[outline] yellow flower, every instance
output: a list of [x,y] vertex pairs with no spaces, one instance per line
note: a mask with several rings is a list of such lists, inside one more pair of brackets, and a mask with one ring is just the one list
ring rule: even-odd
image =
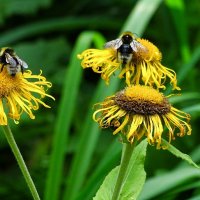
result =
[[191,116],[173,107],[169,102],[167,98],[161,93],[149,86],[134,85],[136,86],[128,86],[123,90],[111,96],[106,98],[103,102],[97,103],[98,108],[93,115],[93,119],[103,128],[114,127],[115,129],[113,133],[114,135],[120,132],[120,131],[126,136],[128,141],[132,143],[135,140],[139,140],[144,134],[148,139],[149,144],[157,144],[157,148],[160,148],[161,144],[161,140],[163,136],[164,124],[168,130],[168,134],[167,134],[169,142],[171,142],[171,139],[175,139],[175,133],[178,129],[177,136],[184,136],[186,132],[189,136],[191,133],[191,128],[189,124],[185,120],[189,121]]
[[85,68],[89,68],[91,67],[94,72],[102,74],[101,75],[101,77],[104,81],[105,79],[106,84],[109,84],[109,80],[111,75],[118,69],[120,68],[120,64],[117,60],[117,52],[113,49],[112,50],[111,48],[102,50],[96,49],[88,49],[84,51],[83,52],[83,53],[78,55],[79,60],[80,59],[83,59],[81,63],[82,67]]
[[[140,43],[145,47],[146,47],[147,51],[142,51],[142,50],[135,53],[135,62],[133,62],[133,64],[136,70],[136,74],[138,74],[138,79],[136,75],[133,79],[133,82],[139,83],[139,75],[140,75],[145,85],[148,85],[152,86],[156,85],[157,88],[161,88],[165,89],[164,85],[167,78],[167,76],[170,80],[170,82],[173,87],[173,89],[180,90],[180,89],[177,85],[176,73],[171,69],[166,67],[161,64],[162,55],[158,48],[150,42],[147,40],[138,38],[137,41]],[[124,72],[120,73],[123,74],[123,73]]]
[[127,33],[122,34],[119,39],[111,41],[113,45],[118,42],[120,38],[122,38],[125,34],[129,34],[138,45],[136,43],[135,47],[138,51],[132,51],[131,57],[131,61],[126,64],[122,64],[119,58],[119,50],[115,48],[110,45],[103,50],[95,49],[88,49],[79,54],[77,58],[82,59],[81,64],[83,68],[92,68],[93,71],[101,74],[102,79],[104,79],[107,85],[109,83],[110,77],[115,71],[120,70],[119,78],[123,78],[125,74],[125,76],[127,85],[136,84],[140,84],[144,83],[146,85],[153,86],[165,89],[164,83],[168,77],[174,89],[181,90],[177,85],[176,73],[173,70],[166,67],[161,64],[162,55],[157,47],[147,40],[138,38],[137,40],[134,35],[129,32],[125,32]]
[[5,66],[3,70],[0,74],[0,125],[7,125],[7,118],[9,117],[17,123],[20,117],[23,112],[27,113],[31,119],[34,119],[35,117],[31,111],[39,109],[39,103],[48,108],[50,107],[41,100],[41,99],[47,96],[54,99],[52,96],[45,93],[45,90],[51,87],[51,83],[47,81],[45,77],[41,76],[42,72],[38,75],[33,75],[30,69],[23,73],[18,73],[14,76],[9,75],[6,68]]

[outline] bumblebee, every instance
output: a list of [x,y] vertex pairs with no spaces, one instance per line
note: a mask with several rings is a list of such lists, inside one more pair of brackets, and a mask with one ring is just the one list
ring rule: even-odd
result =
[[9,47],[5,47],[0,49],[0,64],[2,65],[1,69],[1,73],[3,71],[4,67],[6,67],[8,72],[11,76],[15,76],[17,74],[15,73],[22,72],[23,74],[24,69],[28,68],[28,66],[26,62],[22,60],[18,57],[13,49]]
[[107,42],[104,46],[104,48],[112,48],[116,50],[117,50],[117,55],[118,61],[122,63],[123,66],[130,63],[132,61],[134,53],[136,53],[140,51],[147,51],[146,47],[145,47],[140,43],[136,40],[135,36],[130,32],[125,32],[118,38],[114,40]]

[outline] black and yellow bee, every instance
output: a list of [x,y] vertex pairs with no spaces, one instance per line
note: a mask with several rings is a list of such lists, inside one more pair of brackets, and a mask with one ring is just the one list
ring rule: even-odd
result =
[[139,51],[147,51],[146,47],[145,47],[140,43],[136,40],[135,35],[130,32],[124,32],[120,37],[114,40],[107,42],[104,46],[104,48],[112,48],[118,51],[117,52],[118,61],[122,63],[122,65],[125,65],[130,63],[133,58],[134,52],[136,53]]
[[5,47],[0,49],[0,64],[2,65],[1,68],[1,72],[3,71],[4,67],[6,67],[8,72],[11,76],[14,76],[19,72],[23,73],[24,69],[27,69],[28,67],[27,63],[19,58],[16,54],[14,50],[12,48],[8,47]]

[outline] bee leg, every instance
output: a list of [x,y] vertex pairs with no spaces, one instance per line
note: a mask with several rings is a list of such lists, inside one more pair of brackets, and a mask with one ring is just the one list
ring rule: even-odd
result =
[[1,68],[1,71],[0,72],[2,72],[4,67],[4,63]]
[[24,70],[22,66],[20,66],[22,74],[24,73]]

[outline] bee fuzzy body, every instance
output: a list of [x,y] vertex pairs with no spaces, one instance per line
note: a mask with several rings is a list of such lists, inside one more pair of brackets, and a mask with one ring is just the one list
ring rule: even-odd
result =
[[6,67],[8,72],[11,76],[14,76],[19,72],[23,73],[24,69],[28,68],[28,65],[16,55],[15,51],[11,48],[7,47],[3,48],[2,48],[0,52],[0,64],[2,65],[1,69],[1,73],[3,71],[4,67]]
[[20,68],[22,67],[18,65],[20,64],[15,64],[17,65],[11,65],[7,66],[8,73],[12,76],[14,76],[19,72],[21,71],[23,74],[23,68]]
[[132,55],[133,51],[130,45],[128,44],[122,44],[118,50],[117,56],[118,54],[118,60],[122,62],[123,65],[127,64],[131,61],[132,57]]
[[136,40],[135,36],[130,32],[126,32],[119,36],[121,37],[114,40],[107,42],[104,47],[107,48],[112,48],[116,50],[117,52],[117,57],[119,62],[121,62],[122,66],[123,66],[130,63],[132,60],[135,52],[136,53],[139,51],[146,51],[146,48]]

